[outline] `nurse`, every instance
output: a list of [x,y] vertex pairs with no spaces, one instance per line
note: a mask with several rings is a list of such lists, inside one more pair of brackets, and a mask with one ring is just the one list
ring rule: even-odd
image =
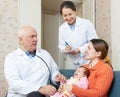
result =
[[80,65],[82,65],[88,62],[88,61],[84,59],[84,52],[89,41],[94,38],[98,38],[97,34],[96,33],[95,29],[92,23],[88,20],[78,17],[76,13],[76,7],[73,2],[69,1],[65,1],[61,4],[60,9],[60,14],[63,16],[64,22],[59,28],[59,42],[58,46],[62,54],[63,53],[64,53],[66,58],[65,65],[65,69],[75,69]]

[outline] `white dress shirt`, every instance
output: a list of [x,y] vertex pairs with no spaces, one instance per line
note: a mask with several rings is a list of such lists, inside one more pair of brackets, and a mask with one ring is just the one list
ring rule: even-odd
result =
[[65,49],[66,43],[64,42],[66,42],[70,45],[71,45],[73,50],[77,48],[79,48],[81,53],[76,55],[74,55],[66,54],[74,61],[79,60],[79,63],[82,64],[86,62],[84,58],[84,55],[85,49],[89,41],[94,38],[98,38],[97,34],[96,33],[95,29],[93,25],[89,20],[83,19],[79,17],[76,17],[75,28],[74,30],[71,30],[69,24],[66,22],[63,23],[59,28],[59,44],[58,46],[61,52],[64,53],[65,53]]
[[[46,86],[49,82],[49,76],[51,71],[51,75],[50,79],[54,82],[55,75],[58,73],[59,73],[57,64],[54,61],[50,54],[46,51],[41,49],[36,51],[36,56],[32,58],[29,58],[23,50],[19,48],[15,51],[7,55],[7,57],[5,59],[5,63],[4,68],[5,76],[8,82],[9,88],[8,92],[8,96],[6,97],[26,97],[26,93],[27,94],[33,91],[38,91],[41,86]],[[39,56],[43,58],[46,63],[47,63],[48,67],[46,65],[39,57],[36,57]],[[50,70],[50,72],[49,73],[48,66]]]

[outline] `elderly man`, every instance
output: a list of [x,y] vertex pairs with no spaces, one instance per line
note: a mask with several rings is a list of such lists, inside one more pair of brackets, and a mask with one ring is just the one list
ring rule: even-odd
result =
[[6,56],[5,61],[5,69],[4,67],[5,76],[7,80],[9,87],[8,93],[7,97],[44,97],[47,95],[49,96],[55,94],[56,90],[56,88],[48,83],[51,81],[55,84],[57,84],[57,82],[65,82],[66,80],[66,79],[63,75],[59,73],[59,70],[57,65],[54,61],[50,54],[45,50],[42,49],[38,50],[37,47],[37,33],[35,29],[33,27],[29,26],[26,26],[21,28],[18,34],[19,45],[20,45],[18,49],[12,52]]

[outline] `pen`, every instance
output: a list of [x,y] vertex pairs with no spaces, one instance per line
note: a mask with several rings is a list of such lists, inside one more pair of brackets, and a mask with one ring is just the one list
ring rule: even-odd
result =
[[69,45],[65,40],[65,44],[66,46]]

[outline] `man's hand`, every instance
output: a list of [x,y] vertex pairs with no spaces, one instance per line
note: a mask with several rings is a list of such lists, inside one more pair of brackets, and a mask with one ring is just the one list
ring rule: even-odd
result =
[[55,76],[55,82],[65,83],[66,81],[66,77],[63,75],[59,73]]
[[40,87],[39,92],[45,95],[51,96],[55,94],[57,90],[56,89],[56,88],[51,85],[46,85],[48,86],[44,86]]

